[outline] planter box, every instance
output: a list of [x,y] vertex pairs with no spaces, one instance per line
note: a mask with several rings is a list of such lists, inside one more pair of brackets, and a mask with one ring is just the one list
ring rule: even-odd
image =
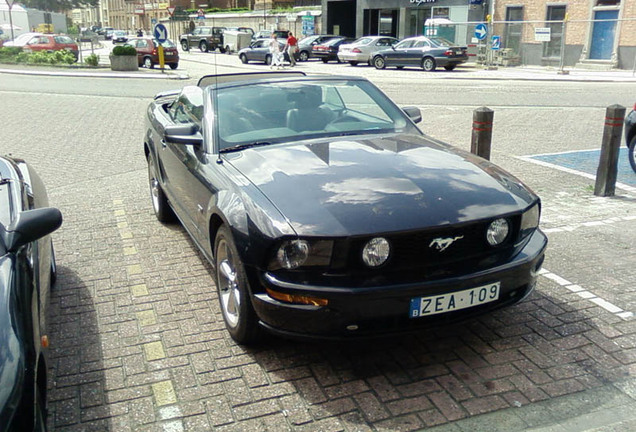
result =
[[118,56],[110,55],[111,70],[116,71],[134,71],[138,70],[138,60],[136,55],[132,56],[128,55],[122,55]]

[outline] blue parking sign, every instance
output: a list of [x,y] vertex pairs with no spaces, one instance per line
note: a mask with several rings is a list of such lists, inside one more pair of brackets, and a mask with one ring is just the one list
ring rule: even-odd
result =
[[501,36],[495,35],[493,35],[491,39],[491,46],[492,50],[499,50],[501,47]]

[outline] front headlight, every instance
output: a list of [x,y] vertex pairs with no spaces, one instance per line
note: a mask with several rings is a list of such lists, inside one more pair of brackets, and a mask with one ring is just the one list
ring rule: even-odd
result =
[[536,204],[528,210],[522,214],[520,230],[520,238],[524,238],[537,228],[539,224],[540,214],[540,205]]
[[372,239],[365,244],[362,253],[362,257],[365,264],[370,267],[377,267],[385,263],[389,256],[390,252],[390,247],[389,242],[384,238],[378,237]]
[[269,270],[276,270],[282,268],[291,270],[296,269],[302,266],[306,267],[313,266],[327,266],[330,264],[333,245],[333,241],[330,240],[296,239],[282,241],[269,265]]
[[510,225],[508,221],[504,218],[500,218],[493,221],[488,227],[486,236],[488,243],[492,246],[497,246],[501,244],[505,241],[508,236],[510,229]]

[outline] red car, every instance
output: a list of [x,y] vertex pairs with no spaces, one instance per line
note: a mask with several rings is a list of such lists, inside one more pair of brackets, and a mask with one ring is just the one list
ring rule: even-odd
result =
[[65,35],[45,34],[33,36],[23,47],[23,51],[48,51],[48,52],[64,50],[70,51],[74,56],[76,60],[78,59],[79,51],[78,45],[70,37]]
[[[137,50],[138,62],[138,66],[143,66],[150,69],[159,63],[158,49],[159,43],[157,40],[151,37],[138,37],[129,39],[127,44],[132,46]],[[171,40],[167,40],[161,44],[164,49],[164,63],[168,65],[172,69],[177,69],[179,61],[179,54],[176,46]]]

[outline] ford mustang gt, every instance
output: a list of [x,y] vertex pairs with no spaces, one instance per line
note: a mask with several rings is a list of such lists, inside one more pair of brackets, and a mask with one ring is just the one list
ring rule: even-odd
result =
[[226,326],[233,339],[240,343],[255,342],[263,329],[282,336],[327,339],[363,338],[421,329],[431,325],[466,318],[521,301],[533,290],[548,241],[539,228],[540,199],[517,179],[490,162],[424,135],[416,125],[422,117],[418,107],[399,107],[365,78],[336,76],[306,76],[300,71],[206,76],[197,85],[157,95],[148,107],[144,141],[152,205],[159,222],[179,220],[214,268],[216,289]]

